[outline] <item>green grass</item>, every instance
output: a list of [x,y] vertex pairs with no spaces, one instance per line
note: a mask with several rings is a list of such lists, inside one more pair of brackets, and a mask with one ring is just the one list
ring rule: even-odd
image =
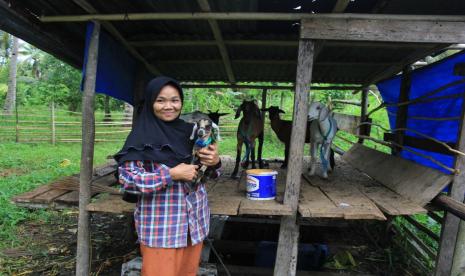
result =
[[[43,210],[31,211],[16,206],[9,201],[14,196],[25,192],[50,182],[60,177],[75,174],[79,172],[80,165],[81,143],[69,144],[61,144],[54,146],[45,143],[37,144],[28,144],[2,143],[0,147],[0,249],[17,246],[21,243],[21,239],[15,235],[16,226],[22,221],[27,220],[47,220],[49,213]],[[95,148],[94,165],[102,164],[106,162],[106,156],[115,153],[121,146],[117,144],[110,144],[98,143]],[[59,165],[64,159],[68,159],[71,163],[65,167]]]

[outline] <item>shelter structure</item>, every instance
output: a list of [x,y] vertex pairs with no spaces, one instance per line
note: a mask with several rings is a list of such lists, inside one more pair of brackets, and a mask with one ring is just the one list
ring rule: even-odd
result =
[[[80,180],[79,221],[77,275],[87,275],[89,267],[89,228],[88,209],[92,169],[94,129],[93,124],[93,98],[95,92],[105,93],[138,106],[141,98],[144,82],[151,76],[163,74],[197,85],[204,85],[211,81],[222,81],[237,88],[245,82],[272,82],[293,83],[294,105],[289,167],[287,173],[283,205],[286,213],[282,215],[276,264],[274,270],[275,275],[295,275],[299,232],[298,216],[306,211],[298,203],[303,190],[301,183],[304,141],[310,83],[343,84],[362,93],[362,122],[367,121],[366,105],[367,87],[403,71],[403,78],[400,93],[402,99],[408,100],[410,65],[428,55],[437,53],[452,44],[465,42],[465,2],[458,0],[435,1],[431,0],[401,0],[267,1],[263,0],[213,1],[204,0],[180,1],[88,1],[84,0],[58,1],[39,0],[17,1],[0,0],[0,28],[52,54],[78,68],[84,68],[83,103],[83,143]],[[443,223],[441,246],[436,266],[436,275],[450,275],[459,226],[457,207],[453,214],[447,213]],[[455,159],[455,174],[447,178],[452,180],[451,197],[462,203],[465,190],[465,160],[460,154]],[[455,146],[458,151],[465,151],[463,106],[460,122],[460,137]],[[397,111],[396,129],[405,128],[407,113],[405,107]],[[361,154],[377,155],[357,146],[348,156],[348,160],[360,160]],[[395,131],[395,141],[401,145],[406,144],[405,131]],[[362,128],[361,142],[368,137],[367,128]],[[425,143],[420,147],[431,148],[431,144]],[[365,165],[357,163],[360,170]],[[379,160],[389,159],[382,155]]]

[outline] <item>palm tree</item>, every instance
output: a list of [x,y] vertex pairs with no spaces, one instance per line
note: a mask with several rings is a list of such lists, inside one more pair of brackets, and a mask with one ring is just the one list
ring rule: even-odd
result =
[[17,37],[13,37],[13,42],[11,52],[10,63],[9,67],[8,88],[6,98],[4,105],[4,113],[8,114],[12,114],[13,111],[16,103],[16,80],[17,70],[18,48],[18,39]]
[[40,66],[43,58],[43,52],[37,48],[29,44],[26,43],[21,46],[21,50],[18,52],[25,57],[24,61],[25,63],[29,63],[31,66],[31,71],[32,77],[37,78],[35,79],[40,79],[42,74]]

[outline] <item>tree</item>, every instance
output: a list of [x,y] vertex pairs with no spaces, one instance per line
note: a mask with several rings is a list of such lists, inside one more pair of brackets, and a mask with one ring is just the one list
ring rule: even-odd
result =
[[41,61],[42,61],[44,57],[44,53],[39,49],[29,44],[26,43],[21,46],[21,50],[18,52],[25,57],[24,61],[22,62],[28,63],[31,67],[31,75],[36,79],[40,79],[42,75],[41,66]]
[[12,47],[9,67],[8,88],[5,102],[4,107],[4,113],[8,114],[12,114],[13,111],[15,106],[16,100],[16,79],[17,69],[18,47],[18,39],[17,37],[13,37],[13,43]]

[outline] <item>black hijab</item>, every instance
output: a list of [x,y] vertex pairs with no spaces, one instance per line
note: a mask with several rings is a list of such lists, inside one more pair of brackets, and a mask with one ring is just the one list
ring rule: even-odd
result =
[[183,102],[183,92],[181,87],[177,81],[171,78],[162,76],[151,80],[146,87],[143,108],[136,121],[123,147],[114,157],[120,166],[124,161],[149,160],[167,165],[169,167],[174,167],[181,163],[191,163],[193,142],[189,138],[192,132],[193,125],[185,122],[178,117],[174,120],[169,122],[162,121],[154,115],[153,105],[162,88],[167,85],[173,85],[178,91]]

